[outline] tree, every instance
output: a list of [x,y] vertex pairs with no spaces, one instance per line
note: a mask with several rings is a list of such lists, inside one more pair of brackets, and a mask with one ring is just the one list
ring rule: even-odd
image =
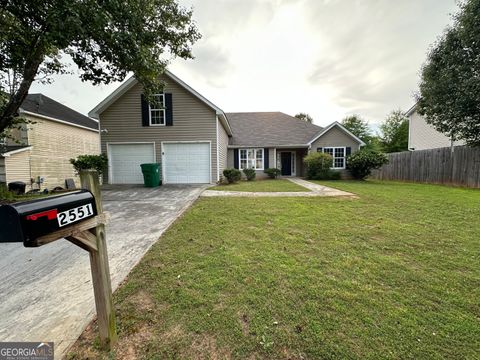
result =
[[367,143],[371,136],[371,132],[367,121],[363,119],[358,115],[351,115],[344,118],[341,122],[342,125],[352,133],[363,141]]
[[408,129],[409,125],[408,120],[404,114],[401,110],[395,110],[390,113],[385,120],[380,126],[381,134],[382,132],[381,139],[382,146],[384,151],[388,153],[393,152],[398,152],[408,150]]
[[454,18],[453,24],[436,43],[429,53],[426,61],[421,70],[420,92],[417,96],[417,111],[425,117],[427,122],[453,140],[465,140],[468,145],[475,146],[480,146],[480,77],[479,73],[480,65],[480,0],[470,0],[460,4],[460,11]]
[[372,135],[371,130],[367,121],[363,119],[358,115],[351,115],[346,117],[341,121],[342,125],[352,133],[363,141],[364,141],[366,145],[365,148],[377,151],[381,151],[381,146],[380,141],[377,136]]
[[302,113],[300,113],[296,114],[295,117],[301,120],[305,121],[309,123],[313,123],[313,119],[309,114],[300,112]]
[[192,58],[191,45],[201,37],[191,18],[193,10],[183,8],[174,0],[146,0],[142,1],[50,0],[37,1],[25,0],[3,0],[0,9],[0,134],[10,127],[14,126],[20,105],[24,100],[33,81],[51,83],[53,74],[68,72],[68,62],[64,60],[70,57],[80,70],[79,76],[83,80],[97,84],[123,80],[129,72],[133,72],[135,76],[144,87],[147,97],[163,86],[158,77],[164,70],[170,59],[175,57]]

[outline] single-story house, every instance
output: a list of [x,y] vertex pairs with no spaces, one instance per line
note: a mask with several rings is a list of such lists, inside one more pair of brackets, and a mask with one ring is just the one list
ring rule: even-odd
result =
[[[416,109],[416,103],[405,113],[409,121],[408,148],[411,151],[422,150],[446,147],[450,147],[452,143],[451,139],[444,134],[438,131],[431,125],[427,123],[425,118],[421,115],[420,115]],[[465,145],[465,141],[454,141],[452,145],[456,146]]]
[[70,163],[70,159],[83,154],[100,154],[100,143],[98,125],[97,121],[81,114],[66,106],[42,94],[29,94],[21,106],[19,114],[30,122],[23,124],[20,129],[12,129],[9,138],[0,139],[0,182],[9,183],[15,181],[26,182],[27,190],[34,189],[52,189],[59,186],[65,188],[65,179],[73,178],[79,186],[78,180]]
[[365,144],[340,124],[335,122],[324,128],[278,112],[226,113],[169,71],[161,76],[166,85],[163,92],[154,95],[154,101],[150,104],[146,101],[141,84],[132,76],[92,110],[88,115],[99,120],[101,129],[101,151],[107,154],[110,163],[106,182],[113,184],[141,184],[143,180],[140,168],[140,163],[161,162],[163,183],[212,183],[220,180],[225,168],[255,168],[259,176],[265,176],[264,169],[271,167],[280,168],[283,176],[304,176],[302,159],[309,151],[321,151],[333,155],[332,168],[346,171],[346,157]]

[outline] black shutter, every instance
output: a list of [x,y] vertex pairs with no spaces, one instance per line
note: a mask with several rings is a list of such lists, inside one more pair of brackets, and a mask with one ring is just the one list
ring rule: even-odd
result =
[[347,156],[351,155],[351,147],[346,147],[346,156],[349,157]]
[[165,99],[166,115],[166,126],[172,126],[173,124],[173,107],[172,94],[170,93],[165,93],[164,95]]
[[317,150],[317,152],[323,152],[323,148],[322,147],[318,147]]
[[234,149],[234,167],[235,169],[239,169],[239,151],[238,149]]
[[266,148],[264,150],[264,169],[268,169],[269,167],[269,150],[270,149]]
[[149,126],[149,107],[148,103],[145,98],[144,94],[141,94],[141,106],[142,122],[142,126]]

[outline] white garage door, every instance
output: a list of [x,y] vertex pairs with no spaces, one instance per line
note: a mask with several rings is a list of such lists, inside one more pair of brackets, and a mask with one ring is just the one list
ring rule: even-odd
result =
[[175,183],[179,184],[198,183],[210,183],[210,143],[163,143],[163,168],[164,174],[163,178],[165,183]]
[[109,147],[109,161],[111,168],[110,173],[111,175],[110,184],[143,184],[143,176],[141,171],[140,164],[147,163],[151,163],[155,162],[155,149],[154,144],[110,144]]

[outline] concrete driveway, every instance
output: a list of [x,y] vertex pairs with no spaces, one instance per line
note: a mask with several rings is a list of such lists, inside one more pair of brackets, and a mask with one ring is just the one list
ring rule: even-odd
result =
[[[84,328],[91,320],[95,312],[88,253],[65,240],[61,240],[38,248],[24,248],[22,244],[0,244],[0,341],[55,341],[55,358],[59,358],[81,333]],[[113,289],[117,288],[150,247],[179,215],[183,213],[200,194],[206,186],[167,185],[153,189],[148,189],[138,186],[107,187],[103,192],[105,210],[111,212],[111,219],[107,227],[108,250]]]

